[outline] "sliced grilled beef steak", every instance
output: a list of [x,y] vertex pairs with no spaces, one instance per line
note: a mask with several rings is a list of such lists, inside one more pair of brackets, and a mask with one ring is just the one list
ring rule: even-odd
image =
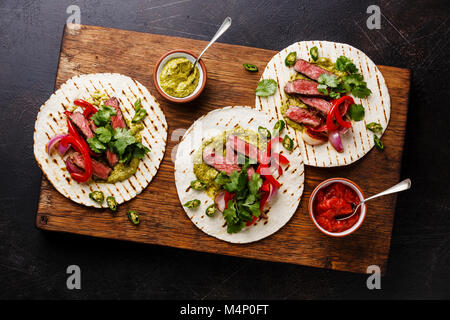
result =
[[307,125],[315,127],[319,125],[321,122],[320,118],[312,112],[306,109],[294,106],[290,106],[286,112],[285,111],[285,116],[294,121],[298,123]]
[[294,66],[294,70],[305,75],[306,76],[314,80],[318,80],[319,76],[325,73],[328,74],[332,74],[331,72],[311,63],[302,59],[298,59],[295,65]]
[[118,159],[119,160],[117,155],[109,150],[107,150],[106,153],[106,158],[110,166],[113,167],[118,163]]
[[123,117],[123,115],[119,106],[119,102],[118,102],[117,98],[113,97],[111,98],[105,102],[105,105],[113,107],[116,111],[118,113],[114,116],[111,116],[111,124],[113,129],[118,128],[116,127],[124,128],[126,127],[126,123]]
[[90,138],[94,137],[94,134],[91,129],[88,121],[81,112],[73,112],[69,117],[70,121],[77,127],[86,138]]
[[[112,169],[106,165],[91,158],[92,162],[92,167],[93,175],[103,180],[107,180],[108,177]],[[77,152],[75,152],[71,155],[71,159],[75,165],[83,169],[84,169],[84,160],[82,154]]]
[[244,155],[253,160],[257,161],[257,162],[266,164],[267,162],[267,157],[266,152],[264,152],[260,151],[257,147],[231,134],[229,136],[227,141],[235,151]]
[[284,91],[288,94],[293,95],[297,94],[301,95],[314,96],[323,96],[325,95],[317,90],[318,83],[311,81],[302,79],[298,79],[296,80],[287,82],[284,88]]
[[309,106],[314,108],[319,111],[325,115],[327,115],[332,106],[333,105],[329,102],[323,99],[310,97],[301,96],[297,96],[302,102]]
[[238,164],[232,163],[227,162],[225,158],[221,155],[217,153],[213,149],[209,148],[205,148],[203,151],[203,159],[205,163],[213,167],[217,170],[227,172],[225,173],[230,174],[234,171],[240,171],[240,168]]
[[94,131],[94,134],[97,129],[98,128],[95,124],[93,120],[89,119],[88,122],[90,127],[93,133]]

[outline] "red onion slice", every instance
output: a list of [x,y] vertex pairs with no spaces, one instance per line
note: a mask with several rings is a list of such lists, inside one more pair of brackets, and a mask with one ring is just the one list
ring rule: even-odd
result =
[[61,143],[59,143],[57,148],[58,152],[61,156],[64,156],[66,152],[70,149],[71,145],[72,144],[68,144],[68,146],[67,147],[63,146]]
[[219,212],[223,213],[226,207],[225,200],[225,191],[221,191],[223,192],[218,193],[215,197],[214,201],[216,208]]
[[270,201],[274,198],[273,197],[276,193],[278,189],[278,188],[275,187],[271,184],[269,184],[269,195],[267,199],[267,202],[272,202]]
[[328,137],[331,144],[335,149],[338,152],[343,152],[344,150],[340,135],[338,131],[334,131],[330,132]]
[[55,136],[47,143],[47,145],[46,150],[48,154],[50,154],[52,150],[56,143],[57,143],[63,138],[69,135],[67,134],[60,134]]
[[84,171],[76,166],[70,158],[71,157],[67,157],[67,159],[65,161],[66,167],[69,173],[84,173]]

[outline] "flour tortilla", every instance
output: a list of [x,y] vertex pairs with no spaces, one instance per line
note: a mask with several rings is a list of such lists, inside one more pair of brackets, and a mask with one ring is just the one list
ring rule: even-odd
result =
[[390,97],[383,76],[373,61],[361,51],[347,44],[323,41],[301,41],[293,44],[279,52],[270,60],[263,73],[261,79],[275,79],[278,84],[278,89],[275,95],[270,97],[256,97],[255,105],[257,109],[265,111],[279,119],[283,119],[280,109],[285,94],[284,87],[292,75],[296,72],[293,67],[287,67],[284,62],[287,55],[291,52],[297,52],[297,57],[309,61],[310,57],[309,51],[313,46],[317,46],[320,57],[328,57],[334,62],[339,56],[343,55],[352,60],[362,75],[372,93],[367,99],[354,98],[356,104],[362,104],[365,109],[365,116],[362,121],[354,122],[352,127],[342,138],[344,153],[339,153],[328,143],[316,146],[308,145],[302,140],[302,132],[288,127],[289,134],[293,136],[300,147],[306,165],[318,167],[331,167],[348,165],[361,158],[371,150],[374,145],[373,133],[366,128],[366,124],[373,122],[380,123],[384,131],[387,127],[389,122],[391,109]]
[[[114,196],[118,204],[122,203],[131,199],[142,192],[150,182],[156,173],[164,154],[167,137],[167,124],[164,115],[155,99],[143,85],[129,77],[120,74],[98,73],[75,76],[62,85],[41,107],[35,124],[34,139],[34,152],[37,162],[48,179],[61,194],[77,203],[94,207],[107,207],[106,201],[102,206],[88,198],[89,193],[96,190],[104,192],[105,197]],[[64,134],[68,132],[67,125],[67,117],[62,113],[67,109],[73,106],[73,101],[77,99],[88,99],[95,90],[100,90],[110,97],[114,96],[118,99],[124,118],[130,121],[135,113],[133,105],[137,98],[141,98],[142,108],[146,109],[148,114],[143,123],[145,128],[142,132],[142,143],[151,150],[140,162],[136,174],[125,180],[114,184],[91,181],[84,183],[79,183],[72,179],[66,169],[64,160],[56,150],[49,156],[46,151],[46,146],[50,139],[58,134]]]
[[261,126],[271,129],[276,121],[265,113],[250,107],[236,106],[232,107],[226,107],[212,111],[194,122],[184,135],[177,149],[175,165],[175,181],[181,205],[192,199],[198,199],[202,202],[199,208],[189,209],[183,206],[188,216],[199,229],[212,236],[225,241],[235,243],[248,243],[262,239],[274,233],[287,223],[296,211],[303,192],[304,182],[304,171],[302,157],[298,146],[290,153],[278,144],[276,151],[280,152],[289,159],[290,163],[282,176],[277,179],[282,185],[271,202],[267,220],[261,219],[254,225],[246,228],[237,233],[228,234],[226,230],[225,221],[221,213],[217,212],[213,217],[208,217],[205,213],[206,208],[215,202],[204,191],[200,191],[189,188],[190,182],[197,179],[193,171],[193,160],[195,153],[202,147],[202,142],[219,135],[224,131],[233,129],[237,126],[255,131]]

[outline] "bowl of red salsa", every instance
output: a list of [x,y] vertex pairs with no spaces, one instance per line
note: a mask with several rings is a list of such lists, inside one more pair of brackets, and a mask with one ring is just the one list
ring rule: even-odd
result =
[[312,220],[319,230],[328,235],[338,237],[349,235],[359,228],[365,218],[366,212],[366,208],[365,203],[361,206],[356,214],[348,219],[339,221],[336,217],[342,217],[353,212],[353,208],[365,198],[360,188],[353,182],[344,178],[333,178],[324,181],[317,186],[313,191],[309,200],[309,212]]

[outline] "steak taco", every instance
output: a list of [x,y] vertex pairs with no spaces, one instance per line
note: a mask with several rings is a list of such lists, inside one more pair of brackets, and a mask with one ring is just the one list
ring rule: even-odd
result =
[[103,198],[113,199],[116,205],[131,199],[141,192],[150,182],[156,173],[164,154],[167,135],[167,126],[164,115],[155,99],[143,85],[127,76],[106,73],[75,76],[62,85],[41,107],[36,120],[34,136],[34,152],[36,160],[47,178],[61,194],[80,204],[97,207],[107,207],[109,202],[103,202]]
[[390,97],[383,76],[376,66],[363,52],[349,45],[324,41],[305,41],[295,43],[275,55],[266,67],[261,79],[272,79],[277,81],[279,90],[275,95],[267,97],[256,96],[256,108],[285,119],[290,134],[294,135],[304,157],[305,164],[320,167],[329,167],[347,165],[361,158],[375,145],[383,147],[376,133],[381,135],[388,125],[390,116]]
[[298,147],[294,145],[287,135],[281,139],[282,129],[274,118],[270,119],[266,113],[247,107],[235,106],[215,110],[200,118],[188,129],[177,148],[175,164],[175,179],[178,195],[185,211],[194,224],[204,232],[219,239],[235,243],[246,243],[259,240],[270,235],[287,223],[294,213],[300,201],[303,190],[304,175],[302,158]]

